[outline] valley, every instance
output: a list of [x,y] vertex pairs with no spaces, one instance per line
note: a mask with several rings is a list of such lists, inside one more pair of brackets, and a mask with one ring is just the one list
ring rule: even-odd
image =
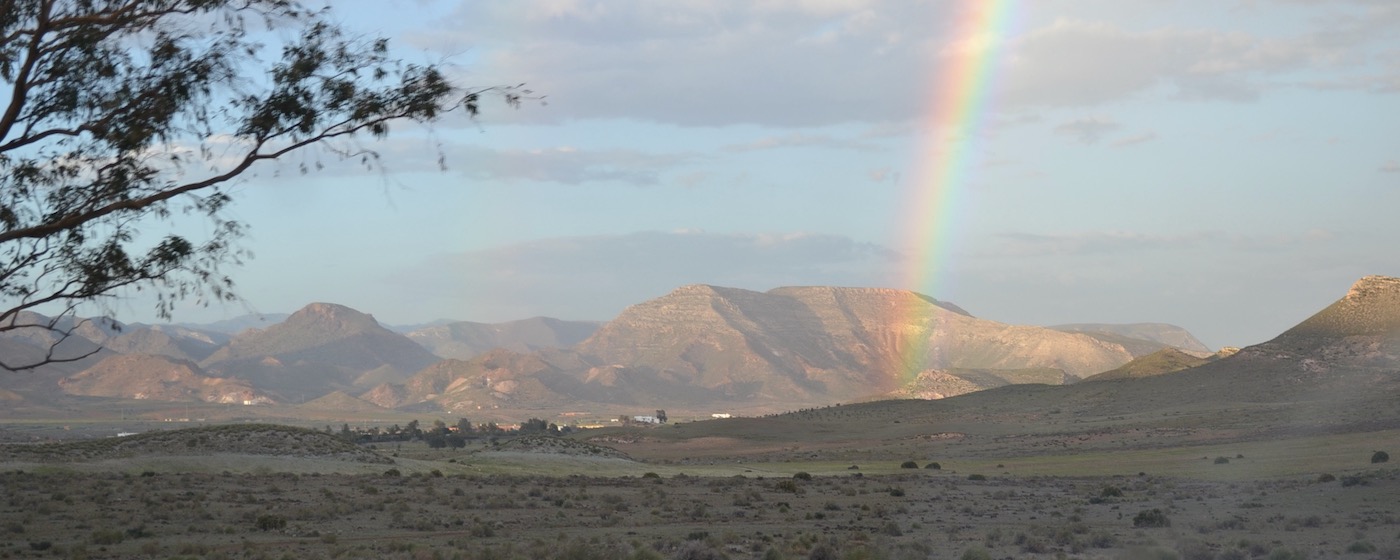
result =
[[[1334,303],[1266,343],[1216,353],[1128,336],[1103,325],[1044,329],[983,322],[955,306],[904,293],[807,289],[756,293],[694,286],[637,307],[567,348],[486,349],[472,357],[437,360],[410,374],[416,350],[379,353],[381,348],[408,348],[365,314],[316,303],[275,326],[235,336],[200,361],[115,352],[87,366],[66,364],[11,385],[0,433],[0,471],[8,496],[0,521],[12,537],[0,555],[84,558],[166,557],[503,558],[1231,558],[1400,557],[1400,475],[1388,458],[1400,449],[1400,279],[1367,276]],[[431,446],[428,435],[373,440],[363,434],[413,424],[450,434],[462,419],[461,446]],[[195,387],[266,395],[267,402],[212,401]],[[853,376],[901,362],[925,368],[913,376]],[[953,378],[976,389],[940,398],[887,398],[935,393]],[[926,356],[874,351],[912,340],[928,341]],[[159,389],[166,398],[138,398],[78,394]],[[304,402],[286,402],[286,393],[334,388]],[[866,397],[828,403],[834,397],[863,382]],[[1099,355],[1120,356],[1092,369],[1073,369]],[[891,336],[912,321],[915,339]],[[255,364],[249,375],[228,364]]]

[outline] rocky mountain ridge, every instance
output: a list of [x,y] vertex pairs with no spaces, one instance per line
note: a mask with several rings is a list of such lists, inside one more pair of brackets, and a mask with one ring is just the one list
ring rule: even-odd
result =
[[[784,409],[897,395],[936,398],[1020,383],[1064,384],[1123,364],[1155,342],[1001,323],[978,318],[956,305],[903,290],[809,286],[779,288],[765,292],[694,284],[625,309],[617,318],[601,325],[539,318],[493,325],[462,322],[430,325],[401,334],[380,325],[372,316],[337,304],[312,303],[278,323],[230,336],[187,326],[133,326],[95,334],[129,352],[116,354],[106,350],[78,368],[58,370],[46,383],[71,395],[215,402],[318,402],[312,407],[460,411],[503,408],[554,408],[580,404],[697,407],[736,402]],[[462,350],[464,359],[435,357],[427,348]]]

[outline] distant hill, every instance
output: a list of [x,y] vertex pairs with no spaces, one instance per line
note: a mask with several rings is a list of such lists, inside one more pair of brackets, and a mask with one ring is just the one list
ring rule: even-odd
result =
[[1117,368],[1084,379],[1085,382],[1140,378],[1174,372],[1202,365],[1211,361],[1211,358],[1201,358],[1174,348],[1164,348],[1156,352],[1136,359]]
[[[922,385],[912,391],[948,394],[1010,383],[1062,383],[1126,363],[1134,356],[1122,346],[1084,335],[977,319],[954,305],[908,291],[864,288],[790,287],[761,292],[704,285],[684,286],[665,296],[634,305],[571,348],[524,353],[499,350],[465,361],[442,362],[419,373],[403,383],[380,386],[360,397],[383,406],[420,406],[427,402],[446,410],[577,402],[702,407],[718,403],[745,403],[776,408],[861,400],[898,391],[924,371]],[[931,372],[950,372],[964,383],[958,391],[928,388]]]
[[217,333],[207,333],[185,328],[162,326],[129,325],[116,336],[98,342],[112,351],[124,354],[147,354],[167,356],[178,359],[197,361],[206,358],[229,340],[227,336]]
[[351,414],[383,412],[387,410],[375,404],[352,396],[340,391],[334,391],[321,397],[301,404],[298,408],[310,411],[324,411]]
[[1137,346],[1135,355],[1140,356],[1146,355],[1166,347],[1171,347],[1202,357],[1215,352],[1197,339],[1187,330],[1178,326],[1162,323],[1140,323],[1120,324],[1098,323],[1061,324],[1049,327],[1059,331],[1084,333],[1096,336],[1108,335],[1104,338],[1113,342],[1122,342],[1127,340],[1150,341],[1157,345]]
[[267,313],[265,314],[251,314],[213,322],[200,324],[190,323],[180,323],[173,326],[189,328],[196,330],[217,332],[229,335],[236,335],[250,329],[263,329],[284,321],[290,316],[285,313]]
[[224,425],[149,432],[127,436],[68,442],[0,445],[0,460],[63,463],[97,461],[134,457],[229,454],[316,458],[375,464],[393,464],[393,460],[333,435],[309,429],[267,424],[229,424]]
[[143,400],[176,401],[195,401],[232,404],[267,404],[273,402],[268,396],[253,388],[246,380],[207,377],[195,363],[163,356],[135,354],[111,356],[77,374],[63,379],[58,382],[64,392],[75,395],[109,397]]
[[[1372,424],[1387,418],[1400,423],[1395,404],[1400,401],[1400,279],[1374,276],[1360,279],[1345,296],[1303,322],[1267,342],[1247,347],[1196,367],[1111,383],[1080,383],[1063,387],[1030,388],[1012,393],[1003,388],[959,397],[960,406],[984,408],[990,411],[1017,408],[1027,413],[1047,402],[1085,416],[1136,414],[1188,405],[1196,407],[1262,405],[1287,407],[1287,421],[1307,420],[1312,426],[1354,423]],[[1220,423],[1234,420],[1223,415]]]
[[537,317],[502,323],[453,322],[421,327],[404,333],[410,338],[442,358],[466,360],[496,348],[502,348],[518,352],[528,352],[546,348],[567,348],[584,340],[598,329],[600,324],[595,322],[567,321],[544,317]]
[[1371,336],[1392,337],[1400,332],[1400,278],[1377,276],[1368,276],[1357,281],[1343,298],[1283,333],[1271,343],[1282,345],[1293,343],[1327,344],[1338,339],[1355,336],[1367,337]]
[[[783,410],[890,397],[940,398],[1012,385],[1072,383],[1168,347],[1157,338],[1190,345],[1190,333],[1169,325],[1072,325],[1057,329],[1006,324],[976,317],[954,304],[905,290],[808,286],[776,288],[767,292],[694,284],[632,306],[605,324],[537,318],[494,324],[459,322],[427,326],[401,335],[379,324],[372,316],[341,305],[314,302],[273,325],[269,314],[210,325],[78,325],[84,334],[120,353],[122,359],[98,364],[115,353],[105,350],[79,364],[51,368],[40,380],[22,386],[0,380],[0,388],[27,398],[38,394],[160,399],[223,399],[221,391],[307,405],[306,410],[362,409],[366,406],[418,411],[522,410],[598,404],[651,408],[702,408],[731,404],[751,410]],[[0,337],[0,344],[18,345],[14,353],[33,352],[32,340]],[[220,331],[262,323],[231,336]],[[97,346],[80,336],[64,344]]]
[[[181,359],[198,360],[207,356],[229,339],[223,335],[184,328],[167,326],[151,326],[140,324],[124,324],[108,318],[86,318],[64,317],[53,319],[33,312],[23,312],[18,315],[14,324],[35,326],[0,333],[0,339],[16,340],[44,350],[53,347],[56,359],[86,354],[100,346],[106,350],[98,359],[111,353],[140,353],[164,355]],[[70,332],[66,338],[63,332]]]
[[[11,372],[0,369],[0,390],[20,396],[29,401],[48,401],[63,394],[58,381],[83,370],[115,354],[99,347],[84,338],[79,337],[68,340],[54,350],[53,356],[59,358],[84,355],[96,350],[96,353],[77,361],[51,363],[34,368]],[[0,337],[0,354],[6,362],[17,364],[35,364],[44,360],[50,348],[37,346],[23,338],[15,337]]]
[[969,369],[931,370],[922,372],[911,382],[883,397],[889,398],[940,399],[1015,384],[1036,384],[1061,385],[1076,382],[1080,379],[1058,369],[1048,368],[1032,368],[1015,370],[979,370]]
[[325,303],[312,303],[288,317],[286,321],[261,330],[249,330],[239,335],[200,363],[211,375],[243,379],[260,388],[278,393],[286,400],[301,400],[297,397],[315,398],[335,390],[362,391],[382,382],[402,380],[439,359],[425,349],[403,336],[382,327],[371,316],[343,306]]

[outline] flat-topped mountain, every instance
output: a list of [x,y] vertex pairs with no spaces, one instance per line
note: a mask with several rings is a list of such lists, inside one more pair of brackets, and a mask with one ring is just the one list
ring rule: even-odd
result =
[[[1101,323],[1077,323],[1051,326],[1055,330],[1088,334],[1110,341],[1123,343],[1138,356],[1143,356],[1165,348],[1173,348],[1201,357],[1211,354],[1213,351],[1184,328],[1166,323],[1133,323],[1123,324]],[[1143,342],[1157,343],[1154,345],[1142,345]]]

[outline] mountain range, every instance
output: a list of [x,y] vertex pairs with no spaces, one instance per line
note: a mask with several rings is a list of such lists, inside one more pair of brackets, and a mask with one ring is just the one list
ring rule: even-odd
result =
[[[786,287],[763,292],[693,284],[630,307],[606,324],[539,317],[506,323],[438,322],[397,332],[364,313],[333,303],[313,303],[288,316],[262,315],[212,325],[125,325],[105,319],[66,324],[77,335],[62,343],[74,351],[95,350],[94,355],[74,363],[45,366],[32,374],[5,376],[0,390],[35,403],[59,395],[160,401],[226,403],[337,403],[332,409],[470,411],[613,406],[685,409],[734,408],[758,412],[894,397],[940,398],[1014,384],[1070,384],[1165,349],[1205,356],[1204,346],[1181,327],[1159,324],[1075,324],[1049,328],[1006,324],[976,317],[957,305],[912,292],[876,288]],[[0,353],[41,357],[43,348],[57,340],[47,331],[0,337]]]

